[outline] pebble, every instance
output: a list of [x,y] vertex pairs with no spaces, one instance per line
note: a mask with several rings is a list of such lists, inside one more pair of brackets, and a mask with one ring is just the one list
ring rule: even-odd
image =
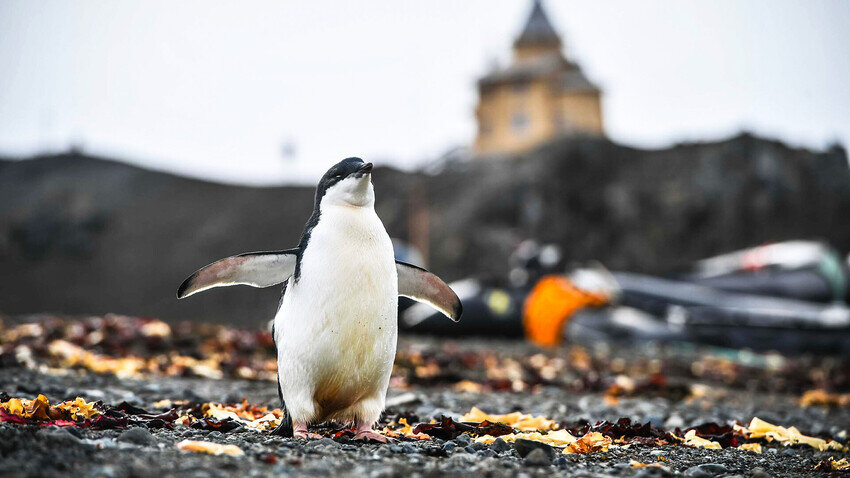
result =
[[339,446],[339,444],[330,438],[325,437],[310,443],[315,447],[335,447],[335,448]]
[[109,438],[102,438],[95,440],[90,440],[90,443],[94,445],[100,449],[106,449],[119,448],[115,441]]
[[58,441],[62,443],[71,444],[75,444],[81,442],[80,438],[68,430],[68,429],[56,427],[48,427],[42,431],[42,435]]
[[407,444],[402,445],[401,449],[403,453],[407,454],[411,454],[418,453],[418,449],[413,445],[409,443],[405,443]]
[[135,427],[127,430],[120,435],[117,439],[118,442],[130,443],[138,445],[147,446],[156,444],[156,440],[146,428],[139,427]]
[[194,390],[190,388],[184,389],[180,398],[186,400],[190,402],[200,403],[205,402],[204,398],[197,394]]
[[443,450],[449,453],[451,453],[457,446],[457,444],[453,441],[447,441],[443,446]]
[[120,475],[116,472],[116,467],[111,465],[106,465],[104,466],[96,467],[90,470],[91,475],[106,478],[113,478]]
[[449,464],[454,466],[465,467],[476,462],[480,458],[464,454],[455,454],[448,458],[447,460]]
[[472,442],[471,447],[477,451],[479,451],[487,449],[488,447],[486,444],[478,442]]
[[695,478],[707,478],[717,476],[725,473],[729,470],[724,465],[715,463],[706,463],[689,468],[684,472],[685,476]]
[[543,449],[539,448],[532,450],[524,457],[523,462],[525,465],[532,466],[545,466],[549,465],[552,461],[552,457],[546,453]]
[[491,447],[494,451],[498,453],[502,453],[507,452],[511,450],[511,445],[509,444],[501,438],[498,438],[492,443]]
[[658,414],[647,415],[643,421],[644,423],[648,422],[655,426],[662,427],[664,426],[665,421],[663,416]]
[[681,428],[685,426],[684,418],[678,414],[672,414],[664,423],[664,427],[668,429],[672,429],[677,427]]
[[670,476],[674,476],[668,472],[659,468],[643,468],[634,475],[633,474],[633,478],[656,478]]
[[459,445],[464,446],[470,445],[472,443],[472,439],[471,438],[468,434],[464,433],[456,438],[456,440],[455,440]]
[[555,452],[554,448],[546,444],[529,440],[521,439],[517,439],[514,444],[514,446],[519,456],[524,458],[531,454],[534,450],[540,450],[548,459],[550,462],[555,456]]
[[772,476],[763,469],[764,468],[759,467],[755,467],[749,471],[749,476],[752,478],[771,478]]
[[224,396],[222,401],[225,403],[233,403],[237,404],[241,403],[242,399],[243,393],[235,390],[232,390]]

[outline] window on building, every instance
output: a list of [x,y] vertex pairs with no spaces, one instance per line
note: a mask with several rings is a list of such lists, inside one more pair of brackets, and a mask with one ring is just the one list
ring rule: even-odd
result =
[[517,112],[512,115],[511,121],[511,126],[514,131],[519,134],[525,134],[528,130],[530,125],[530,121],[528,115],[523,112]]

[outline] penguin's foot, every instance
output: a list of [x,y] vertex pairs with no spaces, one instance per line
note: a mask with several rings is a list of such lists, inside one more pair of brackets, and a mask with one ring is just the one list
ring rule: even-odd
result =
[[355,440],[372,441],[376,441],[382,443],[386,443],[394,441],[390,438],[380,434],[372,430],[371,424],[367,424],[365,425],[358,425],[355,436]]
[[320,435],[315,433],[309,432],[306,424],[293,424],[293,438],[312,439],[320,439],[323,437]]

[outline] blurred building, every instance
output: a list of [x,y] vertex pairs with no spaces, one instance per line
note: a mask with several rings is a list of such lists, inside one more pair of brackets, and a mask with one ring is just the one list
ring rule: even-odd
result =
[[513,45],[513,58],[510,66],[496,68],[478,81],[479,103],[476,109],[478,128],[475,150],[480,154],[514,153],[530,148],[559,136],[573,134],[600,136],[604,134],[600,101],[601,91],[585,77],[579,66],[565,57],[561,39],[545,13],[539,0],[535,0],[529,17],[521,33]]

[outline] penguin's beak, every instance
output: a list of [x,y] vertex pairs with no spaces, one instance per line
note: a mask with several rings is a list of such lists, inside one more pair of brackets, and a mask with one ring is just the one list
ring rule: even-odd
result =
[[371,163],[364,163],[353,175],[357,178],[363,177],[365,175],[370,174],[373,168],[373,164]]

